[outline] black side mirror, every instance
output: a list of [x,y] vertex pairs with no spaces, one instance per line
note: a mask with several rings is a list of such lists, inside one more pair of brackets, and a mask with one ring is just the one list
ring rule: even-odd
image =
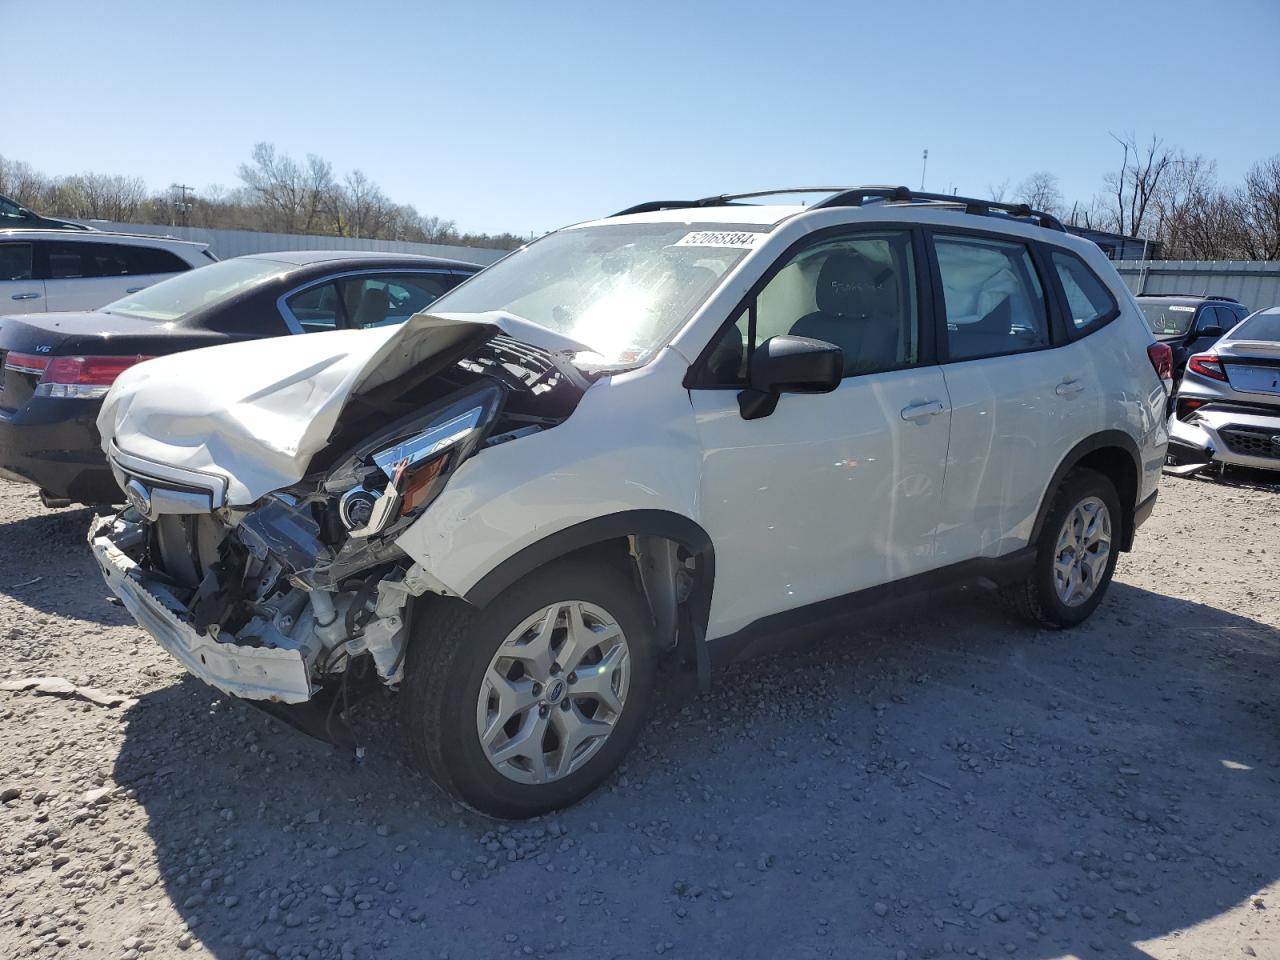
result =
[[1202,337],[1221,337],[1225,331],[1220,325],[1210,325],[1199,328],[1198,335]]
[[741,416],[748,420],[768,416],[773,412],[782,393],[823,393],[832,391],[839,385],[843,376],[844,360],[842,348],[825,341],[790,335],[780,335],[768,339],[755,348],[750,360],[749,387],[738,394]]

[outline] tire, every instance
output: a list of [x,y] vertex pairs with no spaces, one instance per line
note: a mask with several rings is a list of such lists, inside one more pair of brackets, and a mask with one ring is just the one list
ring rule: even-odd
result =
[[[1089,617],[1101,602],[1112,579],[1118,555],[1122,520],[1119,498],[1113,483],[1104,475],[1088,468],[1078,468],[1068,473],[1055,493],[1036,544],[1037,554],[1033,570],[1025,580],[1002,589],[1002,598],[1019,615],[1045,626],[1059,628],[1075,626]],[[1064,529],[1070,520],[1079,529],[1080,509],[1086,519],[1099,503],[1105,508],[1109,534],[1105,563],[1096,558],[1090,565],[1088,555],[1097,556],[1097,551],[1089,547],[1077,568],[1081,589],[1088,587],[1087,597],[1072,592],[1070,603],[1063,595],[1063,581],[1059,576],[1061,558],[1076,555],[1075,544]],[[1067,550],[1058,550],[1065,537]]]
[[[649,613],[632,581],[617,566],[598,558],[570,559],[548,564],[515,584],[480,611],[460,601],[443,601],[424,609],[414,625],[400,694],[402,717],[415,761],[446,793],[477,812],[498,818],[523,819],[565,807],[589,795],[614,770],[639,734],[653,696],[655,645]],[[575,636],[588,643],[607,638],[585,652],[579,674],[557,663]],[[544,648],[540,643],[549,608],[555,608],[555,625]],[[581,697],[585,687],[601,688],[606,695]],[[581,738],[607,725],[608,733]],[[516,711],[508,705],[533,703]],[[576,744],[566,757],[565,743]],[[481,740],[490,733],[488,748]]]

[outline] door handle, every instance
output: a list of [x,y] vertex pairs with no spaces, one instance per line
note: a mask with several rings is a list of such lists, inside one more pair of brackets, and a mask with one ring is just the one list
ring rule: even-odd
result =
[[936,400],[918,404],[910,405],[902,409],[900,414],[902,419],[908,421],[919,421],[943,413],[945,408],[942,402]]
[[1085,385],[1076,379],[1066,379],[1058,384],[1055,389],[1055,393],[1059,396],[1064,397],[1069,397],[1079,393],[1085,389]]
[[136,286],[134,287],[126,288],[126,294],[132,294],[140,291],[146,287],[142,286]]
[[34,292],[28,292],[24,293],[13,294],[10,299],[17,300],[29,300],[39,298],[41,294]]

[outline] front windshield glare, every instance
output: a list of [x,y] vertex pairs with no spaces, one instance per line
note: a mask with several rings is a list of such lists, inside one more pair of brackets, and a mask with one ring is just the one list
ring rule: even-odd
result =
[[247,287],[282,273],[288,265],[273,261],[247,257],[227,260],[200,267],[154,284],[103,307],[105,312],[161,321],[175,321],[196,310],[239,292]]
[[581,342],[612,365],[645,362],[692,314],[717,286],[721,278],[764,238],[766,227],[697,223],[625,223],[566,229],[549,235],[517,251],[433,303],[432,313],[478,313],[499,311],[512,314]]

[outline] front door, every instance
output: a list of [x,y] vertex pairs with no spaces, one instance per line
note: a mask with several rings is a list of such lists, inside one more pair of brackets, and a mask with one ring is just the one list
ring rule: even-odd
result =
[[[727,635],[761,618],[929,570],[933,565],[933,542],[947,449],[950,406],[922,317],[917,238],[911,230],[844,230],[816,235],[789,251],[758,284],[733,324],[726,327],[695,370],[691,395],[702,453],[700,518],[716,547],[716,575],[708,638]],[[781,333],[811,337],[841,345],[845,358],[845,378],[832,394],[785,394],[769,417],[744,421],[737,401],[753,346]]]
[[45,300],[45,283],[41,280],[35,279],[33,245],[29,242],[2,242],[0,246],[0,316],[44,311],[48,309]]

